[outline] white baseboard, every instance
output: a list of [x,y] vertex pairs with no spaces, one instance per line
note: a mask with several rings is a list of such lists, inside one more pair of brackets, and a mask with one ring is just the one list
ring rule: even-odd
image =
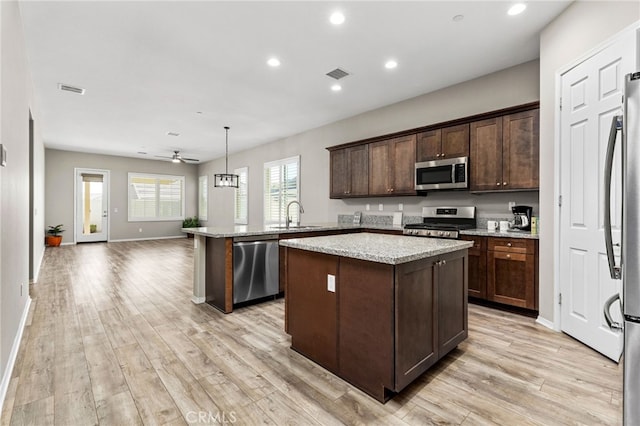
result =
[[145,238],[123,239],[112,239],[107,242],[120,242],[137,241],[158,240],[168,239],[172,239],[187,238],[186,234],[182,236],[176,236],[154,237]]
[[28,297],[19,325],[7,363],[4,374],[0,383],[0,413],[3,407],[10,382],[21,341],[24,329],[32,299]]
[[205,303],[206,300],[205,297],[200,297],[192,296],[191,301],[195,304],[201,304]]
[[536,320],[536,322],[546,327],[555,331],[559,331],[560,330],[556,330],[554,323],[540,316],[538,316]]
[[30,282],[30,284],[37,283],[38,281],[39,274],[42,264],[44,257],[45,250],[42,250],[40,258],[38,260],[36,267],[34,267],[34,276]]

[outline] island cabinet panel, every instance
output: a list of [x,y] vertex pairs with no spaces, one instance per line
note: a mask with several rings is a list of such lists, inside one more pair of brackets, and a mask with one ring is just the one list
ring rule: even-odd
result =
[[[467,320],[467,285],[468,281],[467,268],[467,256],[445,255],[438,260],[436,271],[438,287],[437,291],[438,299],[437,303],[438,327],[438,353],[447,353],[454,349],[468,335]],[[463,285],[452,285],[452,283],[463,283]]]
[[339,305],[339,333],[338,337],[339,357],[339,375],[356,386],[376,394],[376,398],[382,400],[388,399],[388,390],[394,389],[393,348],[394,309],[393,298],[394,269],[392,265],[375,263],[349,258],[340,258],[339,280],[337,286]]
[[292,348],[333,372],[338,370],[337,335],[337,302],[336,293],[327,291],[327,275],[337,276],[338,268],[338,258],[334,256],[323,254],[292,249],[288,249],[287,260],[288,283],[299,283],[303,285],[288,285],[288,292],[288,324],[289,333],[292,337]]
[[233,238],[206,238],[205,288],[205,301],[225,313],[231,312],[233,308]]
[[487,295],[486,286],[487,288],[487,260],[486,237],[478,236],[461,236],[461,239],[474,242],[474,246],[468,250],[468,296],[474,297],[482,299],[486,299]]
[[432,258],[399,266],[396,273],[396,281],[401,284],[395,288],[396,310],[396,366],[395,389],[401,389],[410,383],[436,362],[438,358],[437,337],[433,324],[438,323],[434,282],[435,262]]

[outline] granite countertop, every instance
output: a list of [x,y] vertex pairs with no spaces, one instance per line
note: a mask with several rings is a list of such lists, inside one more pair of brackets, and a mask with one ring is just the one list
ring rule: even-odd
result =
[[490,237],[515,238],[532,239],[539,239],[539,234],[532,234],[528,231],[490,231],[486,229],[479,229],[473,229],[461,230],[459,234],[464,235],[481,236]]
[[469,241],[431,238],[422,238],[409,236],[366,233],[361,233],[291,239],[282,240],[278,243],[282,246],[311,251],[374,262],[396,265],[472,247],[473,242]]
[[247,237],[265,235],[271,235],[320,231],[348,230],[371,229],[402,231],[403,226],[368,224],[363,225],[347,224],[333,223],[323,223],[301,224],[300,227],[292,227],[288,229],[276,225],[272,226],[266,226],[262,225],[254,226],[241,225],[224,227],[210,227],[188,228],[182,228],[182,232],[209,237],[219,238],[238,237]]

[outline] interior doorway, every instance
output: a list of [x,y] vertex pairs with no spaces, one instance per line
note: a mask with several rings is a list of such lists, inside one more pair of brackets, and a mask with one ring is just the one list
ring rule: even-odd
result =
[[108,241],[109,231],[109,183],[110,173],[108,170],[88,169],[76,169],[76,180],[75,203],[76,207],[75,220],[75,239],[76,243],[91,242]]

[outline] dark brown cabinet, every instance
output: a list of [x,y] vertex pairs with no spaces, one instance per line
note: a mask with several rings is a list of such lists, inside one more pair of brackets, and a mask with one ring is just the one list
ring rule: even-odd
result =
[[[404,388],[465,339],[468,333],[467,290],[467,256],[465,250],[397,265],[384,264],[287,248],[287,295],[285,309],[292,348],[299,352],[383,402]],[[327,290],[327,274],[335,275],[335,293]]]
[[469,155],[469,123],[460,125],[437,129],[417,134],[416,145],[416,162],[430,161],[439,159],[460,157]]
[[416,150],[416,138],[415,134],[369,144],[369,196],[416,195],[414,182]]
[[355,146],[336,150],[330,152],[331,177],[330,194],[330,198],[345,198],[352,197],[367,196],[369,192],[368,187],[369,182],[368,177],[369,156],[368,145],[359,145]]
[[537,240],[520,238],[491,237],[463,235],[461,239],[474,242],[474,246],[468,250],[468,274],[469,278],[468,289],[468,296],[474,298],[532,310],[538,310],[538,263]]
[[468,296],[484,299],[487,297],[486,285],[487,281],[487,255],[486,244],[487,238],[480,236],[461,236],[461,240],[473,241],[474,245],[468,251],[469,262],[468,271],[469,279],[468,292]]
[[536,277],[537,263],[537,241],[528,239],[496,238],[488,237],[487,242],[487,300],[533,310],[538,310],[537,283]]
[[539,188],[539,109],[530,110],[474,122],[470,123],[470,191],[535,190]]

